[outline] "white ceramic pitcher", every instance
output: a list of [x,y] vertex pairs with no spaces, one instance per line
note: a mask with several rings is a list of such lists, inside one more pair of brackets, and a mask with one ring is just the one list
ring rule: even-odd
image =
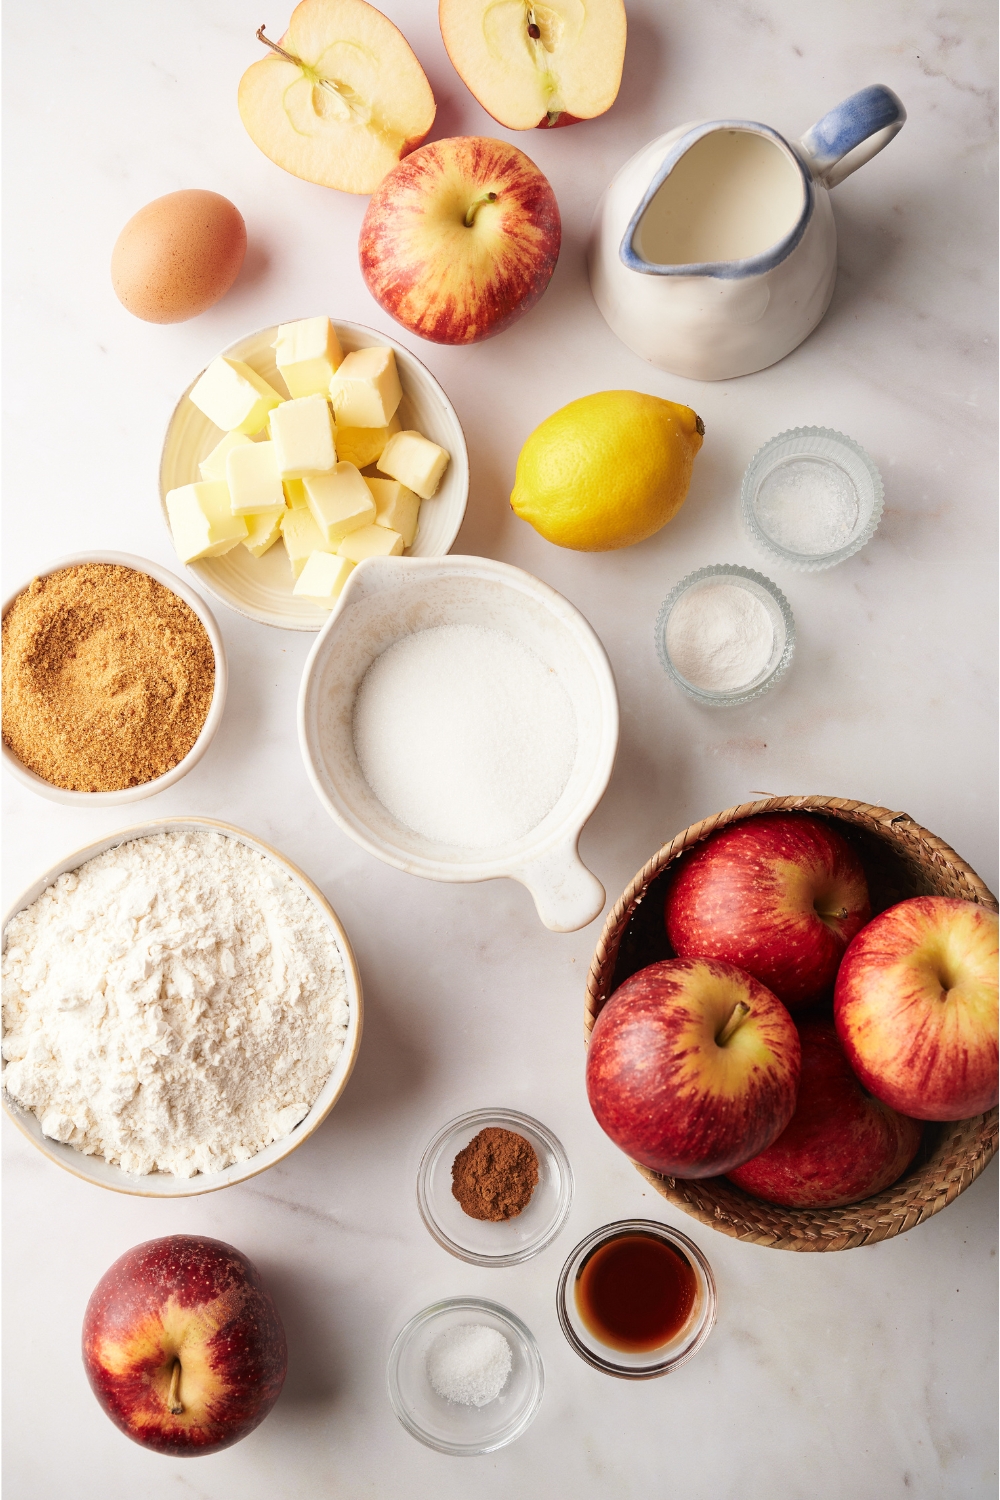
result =
[[790,353],[818,324],[830,303],[836,276],[836,232],[828,190],[880,151],[902,127],[906,117],[902,103],[887,86],[873,85],[844,100],[793,144],[764,124],[741,120],[718,120],[683,125],[643,147],[615,176],[596,212],[589,249],[590,280],[595,299],[609,326],[628,347],[661,369],[697,380],[727,379],[763,369]]

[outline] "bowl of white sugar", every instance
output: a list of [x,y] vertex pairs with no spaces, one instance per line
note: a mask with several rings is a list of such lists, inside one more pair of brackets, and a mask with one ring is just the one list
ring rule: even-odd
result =
[[528,887],[543,923],[553,931],[576,931],[603,910],[605,890],[578,857],[578,838],[610,780],[618,741],[618,704],[614,679],[604,648],[585,618],[559,594],[520,569],[481,557],[455,556],[437,559],[374,558],[356,567],[306,663],[299,695],[299,738],[306,769],[321,803],[341,827],[366,850],[402,870],[441,881],[468,882],[509,876]]
[[344,1090],[359,1049],[362,1023],[362,987],[347,935],[323,894],[281,854],[241,829],[195,816],[148,823],[116,833],[70,855],[39,878],[14,905],[3,924],[3,1105],[15,1124],[52,1161],[90,1182],[128,1194],[172,1198],[209,1192],[246,1180],[287,1157],[318,1128]]

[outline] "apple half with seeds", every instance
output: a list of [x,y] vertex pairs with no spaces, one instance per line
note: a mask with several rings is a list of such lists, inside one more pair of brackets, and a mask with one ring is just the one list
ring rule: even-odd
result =
[[439,0],[439,22],[444,44],[454,67],[477,100],[499,123],[511,129],[552,128],[596,117],[609,110],[619,92],[626,41],[626,17],[623,0],[550,0],[542,5],[526,0]]
[[294,11],[279,45],[256,33],[272,53],[251,65],[240,82],[238,100],[241,118],[252,140],[272,161],[294,175],[317,184],[359,194],[371,194],[391,168],[425,138],[433,123],[437,106],[423,69],[401,33],[383,14],[364,0],[303,0]]

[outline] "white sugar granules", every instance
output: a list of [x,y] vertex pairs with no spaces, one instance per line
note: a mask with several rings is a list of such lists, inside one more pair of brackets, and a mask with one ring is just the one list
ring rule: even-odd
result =
[[762,481],[756,500],[757,518],[764,532],[780,546],[804,556],[820,556],[838,550],[851,540],[858,522],[859,508],[857,492],[848,474],[833,464],[802,456],[779,465]]
[[403,637],[376,659],[361,684],[354,710],[354,745],[364,777],[384,806],[405,826],[432,840],[472,848],[488,848],[513,842],[534,828],[554,806],[569,779],[576,753],[576,722],[573,707],[555,672],[518,641],[501,631],[469,625],[435,627]]
[[166,832],[124,843],[64,875],[8,924],[3,962],[4,1084],[10,1095],[39,1118],[44,1134],[141,1175],[157,1170],[187,1177],[247,1160],[294,1128],[311,1108],[343,1048],[349,1016],[345,972],[332,931],[306,893],[274,861],[230,837],[201,832]]
[[766,607],[753,593],[733,582],[704,582],[682,594],[667,616],[666,649],[676,669],[688,682],[706,691],[732,691],[750,684],[767,668],[774,646],[774,628]]
[[449,1401],[470,1406],[481,1407],[496,1399],[506,1383],[512,1367],[512,1354],[508,1342],[499,1331],[484,1325],[459,1325],[445,1330],[432,1342],[426,1357],[427,1374],[431,1385],[437,1394]]

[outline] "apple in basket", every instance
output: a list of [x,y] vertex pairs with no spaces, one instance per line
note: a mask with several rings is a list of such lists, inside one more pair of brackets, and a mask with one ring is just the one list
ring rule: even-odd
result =
[[850,1067],[831,1020],[811,1016],[798,1024],[802,1051],[800,1085],[795,1113],[783,1133],[760,1154],[727,1174],[737,1186],[766,1201],[790,1207],[829,1207],[856,1202],[888,1187],[905,1172],[920,1146],[922,1124],[898,1113],[865,1092]]
[[724,1174],[761,1151],[779,1136],[793,1116],[800,1069],[800,1038],[788,1011],[763,985],[731,964],[709,959],[676,959],[657,962],[632,975],[611,996],[597,1018],[589,1044],[586,1072],[587,1095],[598,1122],[618,1147],[636,1161],[669,1177],[698,1178]]
[[892,1108],[919,1119],[943,1121],[969,1118],[996,1105],[998,1097],[998,915],[975,903],[943,896],[922,896],[906,900],[881,913],[852,940],[838,974],[834,1002],[834,1023],[852,1066],[866,1088]]
[[175,1235],[139,1244],[116,1261],[100,1280],[89,1301],[83,1327],[83,1359],[91,1387],[108,1416],[129,1438],[155,1451],[175,1457],[212,1454],[242,1439],[265,1418],[280,1393],[286,1372],[286,1341],[281,1321],[254,1265],[239,1251],[220,1241],[191,1235]]
[[667,937],[679,957],[712,957],[738,965],[763,983],[788,1006],[804,1005],[829,995],[846,946],[869,919],[870,907],[866,878],[857,854],[827,822],[805,814],[777,813],[754,817],[720,830],[681,859],[667,891],[664,912]]

